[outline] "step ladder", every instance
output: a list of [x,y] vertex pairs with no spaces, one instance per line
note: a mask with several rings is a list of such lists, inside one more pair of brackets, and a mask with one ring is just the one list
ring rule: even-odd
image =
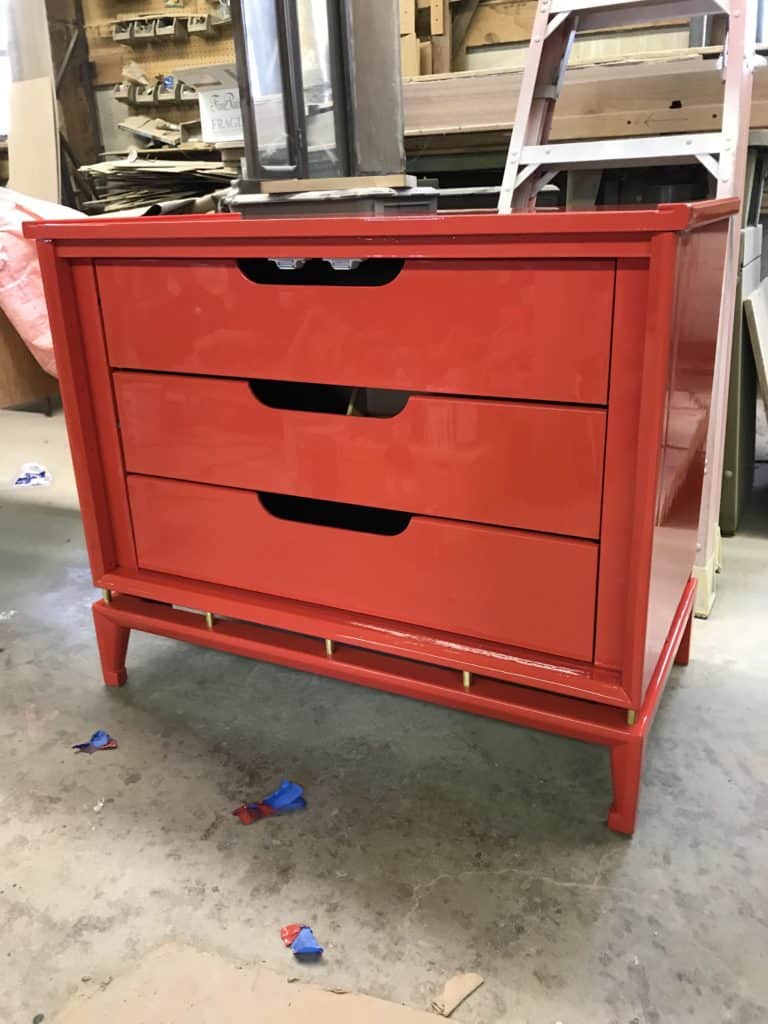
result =
[[[499,214],[534,209],[537,193],[561,170],[600,170],[610,167],[672,164],[699,161],[716,181],[716,197],[740,197],[743,206],[757,23],[758,0],[539,0],[522,77],[516,112],[498,203]],[[670,20],[713,14],[728,16],[728,29],[721,67],[724,85],[720,131],[588,141],[553,143],[549,141],[554,112],[576,33],[653,21]],[[696,615],[708,616],[714,599],[716,571],[720,568],[719,518],[729,377],[738,267],[741,216],[735,216],[730,225],[721,300],[716,359],[695,572],[698,582]]]
[[[611,166],[654,165],[699,160],[717,180],[717,197],[738,195],[743,185],[743,171],[736,177],[736,164],[745,164],[746,144],[758,0],[539,0],[521,83],[513,129],[498,204],[499,213],[532,208],[538,191],[562,169],[603,169]],[[723,111],[720,131],[579,142],[552,143],[548,142],[556,103],[562,87],[570,52],[577,32],[708,14],[728,15],[729,25],[723,63],[724,81]],[[742,160],[738,161],[740,136],[744,141]]]

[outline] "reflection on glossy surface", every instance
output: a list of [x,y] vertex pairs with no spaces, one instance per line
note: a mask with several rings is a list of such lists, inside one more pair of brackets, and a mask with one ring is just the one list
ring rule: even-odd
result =
[[598,536],[603,458],[605,412],[596,409],[413,395],[394,418],[347,416],[271,408],[258,401],[246,381],[120,372],[114,376],[127,469],[134,472],[221,484],[584,537]]
[[598,545],[591,542],[443,520],[413,517],[406,531],[396,536],[380,536],[275,519],[263,509],[257,494],[246,491],[131,475],[128,481],[139,567],[178,576],[294,598],[587,661],[591,658]]
[[683,589],[691,575],[695,558],[699,511],[706,453],[707,432],[719,313],[724,241],[726,224],[722,221],[681,238],[671,356],[653,546],[644,675],[644,685],[648,683],[660,648]]
[[105,262],[97,268],[111,364],[117,367],[423,391],[491,397],[599,404],[606,403],[615,266],[611,260],[421,260],[410,261],[391,283],[372,287],[323,287],[257,284],[245,278],[234,260],[146,262]]

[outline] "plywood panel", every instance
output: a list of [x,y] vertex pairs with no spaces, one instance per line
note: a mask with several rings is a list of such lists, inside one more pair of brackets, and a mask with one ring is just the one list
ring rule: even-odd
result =
[[39,78],[26,81],[12,83],[10,87],[10,119],[9,142],[10,188],[35,198],[55,202],[59,202],[59,155],[57,118],[53,100],[53,87],[49,78]]
[[465,41],[466,47],[473,47],[523,41],[530,39],[532,27],[537,5],[535,0],[503,0],[496,3],[481,3],[470,24]]

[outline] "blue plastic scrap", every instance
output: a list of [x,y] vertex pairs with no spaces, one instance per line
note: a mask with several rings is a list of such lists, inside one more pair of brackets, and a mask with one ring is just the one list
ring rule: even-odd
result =
[[116,740],[103,730],[97,730],[91,737],[89,741],[73,745],[72,749],[78,752],[91,754],[99,750],[103,750],[116,749],[118,745]]
[[317,941],[311,928],[303,925],[298,935],[291,947],[294,954],[297,958],[302,958],[319,957],[323,954],[324,950]]
[[23,487],[46,486],[52,484],[52,477],[48,470],[40,464],[31,462],[22,465],[14,481],[13,486],[18,488]]
[[309,960],[317,959],[323,954],[324,949],[317,941],[311,927],[304,925],[294,924],[285,926],[281,930],[281,937],[285,945],[289,947],[298,959]]
[[285,779],[276,791],[264,798],[261,803],[271,807],[275,813],[288,812],[306,808],[306,801],[304,797],[303,786]]
[[231,813],[238,818],[242,824],[248,825],[265,817],[289,813],[307,808],[303,787],[298,784],[284,779],[278,789],[259,802],[242,804]]

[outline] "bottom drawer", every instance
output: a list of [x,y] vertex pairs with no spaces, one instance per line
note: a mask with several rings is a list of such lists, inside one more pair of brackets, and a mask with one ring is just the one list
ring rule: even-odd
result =
[[138,560],[141,568],[345,609],[583,660],[592,659],[598,546],[591,542],[405,514],[142,476],[130,476],[128,482]]

